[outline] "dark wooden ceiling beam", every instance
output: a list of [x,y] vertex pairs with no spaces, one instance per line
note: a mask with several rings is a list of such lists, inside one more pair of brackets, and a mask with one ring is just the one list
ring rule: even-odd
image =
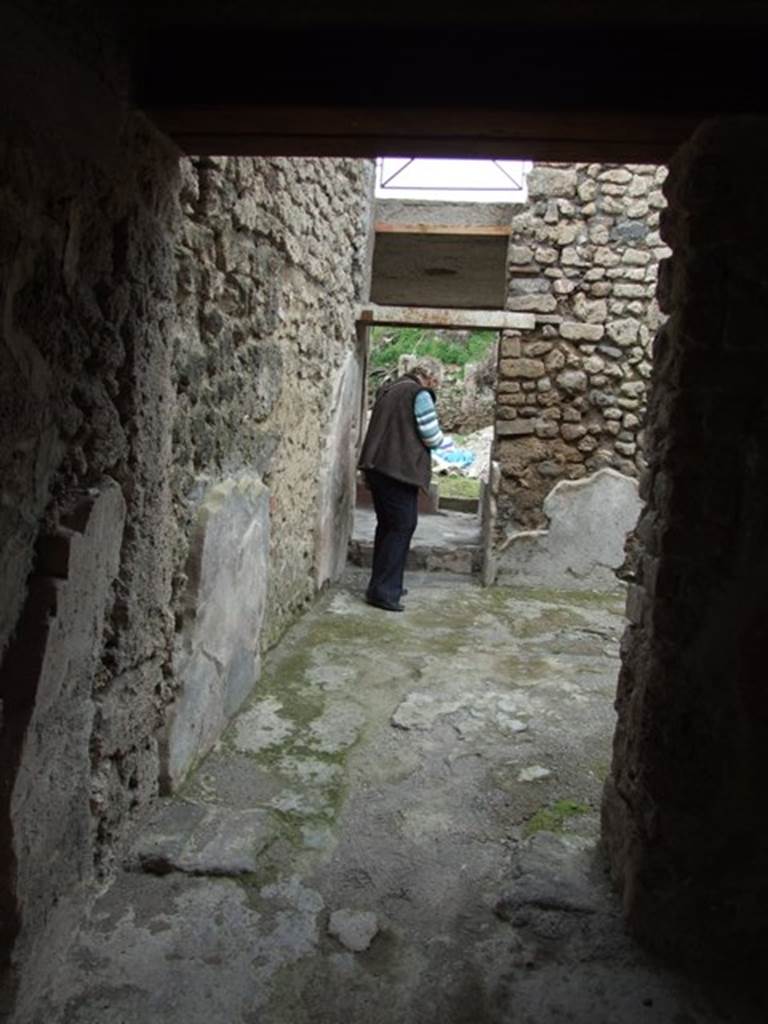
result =
[[355,156],[400,155],[490,157],[661,163],[707,117],[728,113],[768,113],[768,91],[764,86],[763,34],[752,27],[734,24],[645,25],[561,23],[555,26],[457,26],[406,29],[390,26],[372,31],[364,24],[283,27],[265,26],[169,26],[142,34],[135,55],[136,101],[185,152],[202,154]]

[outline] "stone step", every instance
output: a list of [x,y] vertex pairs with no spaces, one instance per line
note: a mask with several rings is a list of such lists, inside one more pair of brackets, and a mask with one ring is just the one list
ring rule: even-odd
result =
[[[440,513],[421,516],[410,548],[406,568],[410,571],[430,571],[469,574],[480,572],[482,560],[480,521],[477,516],[464,513]],[[358,507],[355,511],[354,529],[349,546],[349,561],[356,566],[371,567],[376,517],[371,509]]]

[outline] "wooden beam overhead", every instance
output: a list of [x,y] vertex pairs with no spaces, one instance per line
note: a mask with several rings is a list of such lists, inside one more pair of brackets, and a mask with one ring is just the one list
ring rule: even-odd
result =
[[546,110],[534,112],[516,109],[463,107],[454,109],[413,107],[402,109],[291,105],[269,106],[240,102],[230,105],[158,105],[147,101],[144,112],[189,155],[278,156],[345,156],[354,157],[403,156],[499,158],[562,161],[599,160],[613,162],[664,163],[707,115],[702,114],[582,112]]
[[[178,7],[177,20],[142,34],[135,56],[135,101],[186,153],[204,155],[427,156],[529,159],[550,161],[665,162],[703,119],[728,113],[768,114],[768,94],[764,81],[764,34],[753,26],[729,22],[726,5],[722,24],[703,24],[697,17],[681,24],[588,24],[574,13],[568,19],[564,4],[561,17],[551,26],[520,23],[499,25],[426,25],[406,30],[395,24],[373,30],[359,22],[332,24],[233,24],[184,25],[184,10]],[[724,54],[737,55],[724,74]]]
[[536,324],[536,318],[534,314],[508,312],[501,310],[444,309],[421,307],[402,307],[375,305],[368,305],[360,309],[357,322],[370,325],[437,327],[451,329],[533,330]]
[[511,225],[459,225],[423,223],[403,224],[377,222],[375,226],[375,232],[383,234],[412,234],[462,236],[509,236],[512,232]]

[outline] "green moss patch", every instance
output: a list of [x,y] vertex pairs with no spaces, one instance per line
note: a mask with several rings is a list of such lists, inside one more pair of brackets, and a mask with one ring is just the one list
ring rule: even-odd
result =
[[524,827],[523,832],[526,837],[542,831],[557,832],[565,832],[565,823],[568,818],[588,813],[591,809],[588,805],[567,799],[563,799],[539,809],[528,821]]

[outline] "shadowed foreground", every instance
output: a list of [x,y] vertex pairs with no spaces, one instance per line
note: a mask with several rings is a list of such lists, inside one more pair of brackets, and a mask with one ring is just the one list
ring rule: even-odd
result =
[[720,1003],[652,963],[626,938],[596,845],[601,785],[609,764],[623,596],[483,589],[458,577],[411,576],[405,614],[383,613],[362,603],[363,577],[351,572],[345,584],[327,593],[268,657],[253,697],[177,797],[163,802],[112,887],[97,899],[66,954],[36,965],[23,976],[17,1024],[141,1024],[155,1020],[188,1024],[422,1024],[540,1024],[573,1020],[577,1024],[703,1024],[754,1019],[729,998]]

